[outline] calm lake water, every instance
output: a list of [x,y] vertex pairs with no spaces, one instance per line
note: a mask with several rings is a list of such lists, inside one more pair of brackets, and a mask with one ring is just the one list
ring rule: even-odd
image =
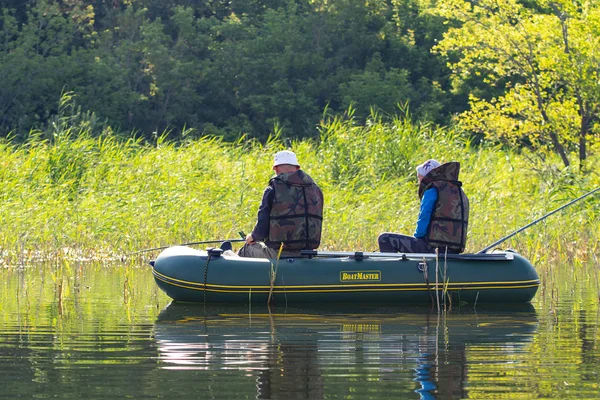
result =
[[52,266],[0,269],[0,399],[36,398],[85,399],[202,399],[206,398],[363,399],[492,399],[528,399],[533,398],[600,399],[600,326],[598,266],[578,270],[558,266],[540,274],[543,285],[532,304],[499,308],[464,306],[440,313],[428,307],[415,308],[346,306],[333,304],[297,308],[231,307],[174,304],[156,288],[149,268],[122,265],[64,264]]

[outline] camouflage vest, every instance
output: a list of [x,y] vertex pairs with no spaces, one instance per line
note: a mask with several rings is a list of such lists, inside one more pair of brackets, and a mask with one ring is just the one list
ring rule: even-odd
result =
[[269,234],[265,244],[272,248],[279,249],[281,243],[284,243],[283,250],[310,250],[318,248],[321,239],[323,208],[323,193],[310,176],[299,169],[293,173],[280,174],[270,180],[269,184],[274,188],[274,200],[271,208]]
[[462,183],[458,179],[460,164],[456,162],[450,162],[433,169],[421,182],[419,189],[419,197],[421,198],[426,190],[433,187],[437,190],[438,196],[431,219],[426,237],[430,246],[442,250],[447,246],[449,251],[461,253],[465,250],[467,236],[469,212],[469,201],[461,187]]

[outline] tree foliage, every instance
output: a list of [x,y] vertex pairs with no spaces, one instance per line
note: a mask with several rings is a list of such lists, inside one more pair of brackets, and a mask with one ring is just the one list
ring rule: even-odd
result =
[[77,106],[94,114],[97,133],[108,127],[122,134],[149,138],[168,131],[173,139],[180,132],[216,135],[232,141],[242,136],[266,140],[276,126],[282,137],[317,137],[324,110],[336,116],[351,110],[356,121],[363,122],[374,112],[380,116],[410,115],[416,120],[447,124],[455,117],[466,132],[512,145],[553,149],[568,167],[577,154],[581,166],[599,143],[600,3],[590,0],[246,0],[232,2],[207,0],[42,0],[27,2],[8,0],[0,15],[0,135],[26,140],[32,129],[47,127],[58,114],[60,93],[72,93]]
[[459,121],[463,127],[492,138],[536,148],[549,146],[559,154],[566,167],[570,165],[569,152],[576,149],[579,155],[579,161],[583,165],[587,157],[587,143],[590,138],[597,140],[599,134],[597,123],[600,110],[599,81],[600,62],[598,50],[600,46],[600,4],[590,0],[541,0],[522,2],[515,0],[480,0],[475,2],[462,0],[441,0],[434,13],[459,22],[458,26],[450,28],[434,51],[448,57],[454,83],[458,87],[474,79],[491,88],[491,91],[470,92],[470,109],[460,116]]
[[9,2],[0,17],[0,74],[4,77],[0,93],[0,135],[12,134],[25,139],[32,127],[44,126],[56,112],[59,96],[62,91],[74,92],[78,105],[90,110],[117,130],[146,136],[168,129],[178,133],[185,127],[195,128],[197,132],[220,135],[231,140],[242,135],[265,139],[277,124],[285,136],[317,136],[316,127],[325,108],[341,113],[352,103],[361,117],[366,118],[372,107],[390,115],[396,113],[398,104],[410,103],[415,117],[443,122],[449,112],[446,72],[438,57],[429,51],[440,25],[432,22],[432,17],[423,13],[422,0],[397,0],[366,2],[357,0],[296,0],[194,1],[120,0],[41,0],[33,2]]

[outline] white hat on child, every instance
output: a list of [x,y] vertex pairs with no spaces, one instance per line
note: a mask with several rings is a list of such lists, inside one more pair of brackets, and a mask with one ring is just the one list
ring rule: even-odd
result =
[[432,170],[440,166],[441,165],[438,161],[434,159],[431,159],[426,161],[420,165],[416,167],[416,170],[418,174],[424,177]]

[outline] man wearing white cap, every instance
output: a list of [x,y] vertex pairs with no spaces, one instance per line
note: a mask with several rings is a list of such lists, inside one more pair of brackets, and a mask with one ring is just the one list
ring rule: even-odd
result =
[[257,222],[251,234],[247,235],[246,242],[238,253],[242,257],[267,258],[276,258],[282,246],[282,257],[292,257],[300,255],[300,250],[312,250],[318,248],[321,238],[323,207],[324,202],[322,191],[308,174],[301,170],[295,153],[285,150],[275,154],[273,166],[276,176],[270,179],[269,184],[263,194],[262,201],[258,211]]
[[379,247],[381,252],[424,253],[432,253],[437,247],[441,252],[460,253],[464,251],[466,243],[469,211],[469,201],[462,188],[462,183],[457,180],[461,165],[457,162],[441,164],[436,159],[431,159],[416,167],[419,184],[420,210],[414,235],[410,236],[393,233],[382,233],[378,238]]

